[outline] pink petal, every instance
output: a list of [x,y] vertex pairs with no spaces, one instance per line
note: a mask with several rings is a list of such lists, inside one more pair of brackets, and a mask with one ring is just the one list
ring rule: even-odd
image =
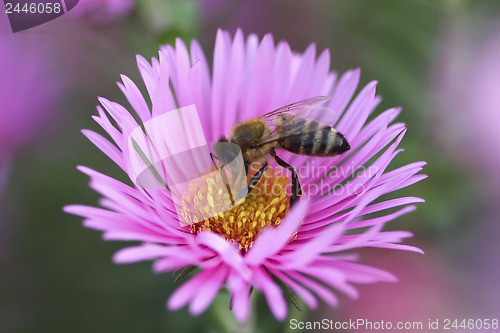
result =
[[308,46],[308,47],[304,53],[300,58],[300,64],[298,69],[295,75],[292,79],[292,84],[288,98],[293,99],[295,103],[295,101],[299,101],[308,97],[314,97],[306,95],[307,89],[309,88],[307,84],[303,84],[306,82],[310,82],[311,80],[313,69],[315,64],[316,50],[316,45],[313,43]]
[[290,79],[291,75],[292,57],[292,53],[289,45],[285,42],[280,42],[277,47],[273,76],[274,76],[274,85],[272,89],[272,102],[269,107],[271,109],[276,109],[280,107],[288,104],[292,102],[289,97],[289,88],[291,85]]
[[201,287],[215,274],[216,274],[220,267],[216,267],[209,269],[205,269],[186,282],[173,293],[168,301],[167,306],[170,310],[174,311],[179,309],[191,301],[196,295]]
[[314,238],[300,246],[296,247],[294,251],[284,256],[282,260],[290,260],[286,267],[290,269],[307,266],[311,262],[327,250],[328,245],[334,243],[339,236],[346,230],[342,224],[336,224],[322,229],[321,233]]
[[353,95],[358,84],[360,76],[360,68],[354,70],[348,71],[342,75],[334,89],[331,101],[329,107],[340,114],[344,111],[345,107],[347,106]]
[[92,117],[108,134],[111,138],[118,146],[120,150],[123,150],[124,145],[123,144],[123,137],[121,133],[112,125],[104,111],[101,106],[97,106],[97,111],[98,109],[99,116],[92,116]]
[[375,218],[366,220],[353,222],[346,226],[347,229],[352,229],[363,228],[371,226],[378,224],[385,224],[385,223],[395,219],[403,215],[413,211],[416,210],[416,206],[408,206],[394,213]]
[[168,62],[168,58],[163,51],[159,51],[159,67],[160,71],[157,86],[152,97],[152,113],[153,117],[163,114],[167,112],[179,108],[175,101],[170,87],[170,71]]
[[272,98],[271,94],[272,90],[271,80],[268,79],[269,73],[273,72],[274,58],[274,42],[271,35],[267,33],[262,40],[257,50],[254,62],[250,63],[248,68],[246,88],[243,90],[240,105],[242,118],[247,118],[251,115],[258,115],[271,111],[271,104]]
[[205,311],[211,303],[219,291],[222,285],[225,281],[227,277],[229,269],[227,266],[222,266],[217,269],[205,282],[197,291],[190,305],[189,310],[192,315],[198,315]]
[[246,265],[243,258],[237,250],[234,245],[230,244],[223,238],[217,234],[210,232],[203,231],[199,233],[196,237],[196,242],[201,245],[205,245],[219,254],[222,260],[228,265],[234,268],[238,272],[246,279],[250,279],[251,273],[250,269]]
[[305,95],[309,96],[318,95],[329,95],[330,92],[333,86],[334,78],[334,75],[329,81],[328,77],[330,76],[330,62],[331,56],[329,50],[325,49],[320,55],[317,60],[311,75],[310,81],[310,85],[307,87],[307,91]]
[[[171,238],[167,235],[163,235],[151,232],[147,232],[142,230],[138,231],[113,230],[112,230],[103,233],[102,237],[104,240],[135,241],[139,241],[156,243],[171,244]],[[93,227],[85,220],[84,226],[89,227]]]
[[245,262],[249,265],[259,265],[267,259],[278,253],[289,240],[295,232],[302,221],[309,206],[309,202],[305,200],[301,200],[289,213],[277,228],[268,228],[261,232],[250,249],[244,257]]
[[375,102],[376,81],[373,81],[363,88],[363,89],[354,100],[337,125],[336,128],[339,132],[344,133],[348,140],[352,140],[356,136],[368,117],[371,110],[373,110],[373,105]]
[[165,247],[166,246],[162,246],[153,244],[145,244],[137,246],[129,247],[122,249],[114,254],[113,258],[113,262],[119,264],[124,264],[133,263],[146,260],[154,259],[162,256],[166,254]]
[[200,61],[196,62],[188,73],[188,85],[191,87],[190,91],[191,95],[190,98],[196,106],[203,130],[203,134],[205,135],[207,142],[212,142],[217,140],[218,138],[213,136],[212,129],[212,122],[210,118],[210,109],[209,104],[210,97],[208,92],[210,88],[209,85],[211,83],[205,81],[208,79],[204,77],[204,73],[206,65]]
[[238,29],[235,35],[230,52],[230,63],[226,65],[229,67],[226,77],[226,88],[224,106],[224,110],[222,122],[222,129],[221,133],[229,133],[229,132],[233,125],[240,121],[239,113],[240,113],[239,107],[243,84],[244,82],[244,72],[245,66],[244,59],[244,37],[240,29]]
[[104,108],[118,124],[123,133],[131,132],[131,131],[139,126],[138,124],[128,110],[118,103],[112,102],[105,98],[100,97],[98,99],[101,104]]
[[121,153],[117,147],[112,144],[106,139],[100,135],[92,131],[88,130],[82,130],[82,133],[98,148],[116,164],[121,168],[124,169],[124,164]]
[[390,249],[408,251],[415,252],[417,253],[424,254],[424,252],[422,249],[412,246],[401,244],[375,244],[371,245],[371,244],[367,246],[371,246],[369,247],[383,248]]
[[230,39],[227,33],[218,30],[216,40],[214,54],[212,79],[211,112],[212,119],[217,120],[213,123],[212,132],[212,137],[217,137],[223,134],[227,134],[222,131],[223,129],[220,125],[224,116],[223,113],[224,108],[225,92],[226,88],[225,83],[226,70],[230,49]]
[[240,322],[244,322],[248,317],[250,306],[250,297],[249,286],[246,281],[242,279],[240,275],[233,272],[230,272],[227,284],[228,289],[232,293],[231,304],[232,309],[234,313],[236,319]]
[[349,281],[357,283],[372,283],[384,281],[385,282],[397,282],[397,279],[393,275],[382,270],[364,265],[337,260],[331,263],[331,265],[336,267],[344,272]]
[[325,301],[326,303],[332,307],[338,306],[338,299],[329,289],[309,278],[296,271],[289,271],[285,273],[287,273],[291,278],[312,290],[315,294]]
[[286,318],[287,312],[287,304],[283,296],[281,289],[274,283],[266,272],[260,267],[253,268],[253,273],[255,278],[253,282],[256,287],[263,292],[266,298],[268,304],[272,312],[276,319],[282,321]]
[[302,272],[316,279],[325,283],[342,292],[353,299],[355,299],[359,296],[358,292],[354,287],[347,283],[345,274],[335,267],[328,267],[316,265],[312,265]]
[[168,272],[178,270],[190,266],[194,266],[206,269],[208,268],[212,268],[221,264],[221,260],[213,258],[214,259],[200,260],[196,259],[192,257],[185,256],[183,257],[173,257],[161,258],[154,262],[153,267],[154,272],[159,273]]
[[189,266],[195,266],[203,268],[210,268],[219,267],[221,264],[221,260],[217,257],[213,257],[213,253],[210,251],[192,246],[187,245],[187,246],[168,246],[168,252],[165,257],[161,258],[154,263],[153,266],[154,271],[158,273],[175,270],[181,268]]
[[272,274],[282,281],[288,286],[306,303],[308,307],[312,309],[316,309],[318,305],[317,301],[313,294],[303,287],[278,270],[271,270]]
[[145,122],[151,119],[151,112],[142,94],[137,87],[134,82],[124,75],[121,75],[122,80],[124,85],[118,84],[120,88],[133,108],[139,116],[142,122]]
[[155,90],[158,83],[158,78],[152,67],[146,59],[140,55],[137,55],[136,58],[138,67],[142,78],[146,86],[147,91],[149,95],[149,96],[153,96]]

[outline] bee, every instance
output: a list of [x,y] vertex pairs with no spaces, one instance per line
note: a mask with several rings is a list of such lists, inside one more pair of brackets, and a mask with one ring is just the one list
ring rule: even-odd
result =
[[[345,137],[334,128],[314,120],[305,118],[308,112],[327,101],[331,97],[319,96],[303,100],[284,106],[259,117],[248,119],[234,125],[228,138],[223,135],[218,142],[228,142],[236,144],[240,148],[247,175],[249,166],[254,162],[263,165],[253,176],[248,185],[248,194],[255,186],[268,166],[268,160],[270,156],[274,158],[277,164],[289,170],[292,177],[292,191],[290,201],[291,206],[299,198],[302,192],[299,178],[295,168],[277,156],[275,149],[282,149],[296,154],[320,157],[331,157],[346,152],[350,147]],[[219,152],[217,158],[225,162],[230,160],[235,156],[229,156],[223,152]]]

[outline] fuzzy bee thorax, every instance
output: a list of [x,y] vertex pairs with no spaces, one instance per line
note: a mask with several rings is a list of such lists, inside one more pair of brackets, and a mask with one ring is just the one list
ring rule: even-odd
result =
[[238,145],[241,149],[244,160],[250,162],[264,161],[267,160],[268,155],[271,145],[256,147],[262,138],[270,134],[271,130],[267,122],[259,118],[252,118],[238,124],[233,127],[230,136],[230,141]]

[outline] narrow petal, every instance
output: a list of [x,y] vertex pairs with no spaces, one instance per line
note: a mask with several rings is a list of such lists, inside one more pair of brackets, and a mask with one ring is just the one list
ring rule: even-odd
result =
[[160,71],[157,86],[152,97],[152,113],[153,117],[160,115],[167,112],[178,108],[172,93],[170,86],[170,71],[168,62],[168,58],[163,51],[159,51],[159,69]]
[[274,42],[271,35],[267,33],[262,40],[256,52],[255,58],[254,62],[249,65],[247,74],[246,75],[248,80],[246,88],[242,93],[241,104],[241,109],[242,117],[247,118],[251,115],[258,115],[271,111],[271,101],[272,101],[270,93],[272,92],[271,80],[267,80],[269,73],[273,72],[274,58]]
[[218,253],[223,261],[228,265],[232,267],[242,275],[246,280],[250,279],[251,273],[250,269],[246,265],[244,261],[242,256],[238,253],[235,247],[227,242],[224,238],[214,233],[210,232],[201,232],[197,235],[196,240],[198,244],[206,246]]
[[360,69],[355,69],[347,72],[342,75],[334,90],[331,101],[329,107],[340,114],[342,113],[348,104],[352,97],[358,84],[360,77]]
[[306,95],[307,90],[309,87],[303,82],[309,82],[312,76],[315,63],[316,51],[316,46],[313,42],[313,44],[309,45],[305,52],[300,58],[300,64],[295,75],[292,79],[292,85],[290,89],[290,93],[289,98],[295,101],[299,101],[308,97],[314,97]]
[[116,164],[121,168],[125,170],[124,164],[121,153],[118,148],[111,143],[99,134],[89,130],[82,130],[82,133],[98,148],[106,155]]
[[334,307],[338,306],[338,299],[333,292],[332,292],[327,288],[321,284],[307,277],[296,271],[288,271],[287,274],[293,279],[299,283],[305,286],[314,292],[318,296],[326,302],[329,306]]
[[128,247],[123,249],[115,253],[113,257],[113,261],[118,264],[124,264],[133,263],[146,260],[154,259],[166,254],[165,247],[163,246],[152,244],[145,244],[143,245]]
[[122,80],[124,85],[118,84],[120,88],[133,108],[139,116],[142,122],[145,122],[151,119],[151,112],[143,96],[133,81],[125,75],[121,75]]
[[230,39],[227,34],[219,30],[217,34],[214,53],[212,83],[211,106],[211,116],[215,121],[212,128],[212,137],[217,137],[224,134],[223,130],[220,125],[223,119],[223,114],[226,88],[225,83],[226,70],[230,51]]
[[313,310],[317,308],[318,304],[317,300],[312,293],[291,279],[279,270],[272,270],[272,272],[276,277],[282,281],[288,286],[306,303],[309,308],[313,309]]
[[92,117],[108,134],[118,147],[119,149],[123,151],[124,147],[123,142],[123,137],[116,127],[112,125],[104,111],[101,106],[97,106],[97,111],[98,109],[99,116],[92,116]]
[[252,271],[255,277],[254,284],[257,288],[263,292],[266,298],[268,304],[272,312],[276,319],[282,321],[286,318],[287,312],[287,304],[282,293],[281,289],[274,283],[266,272],[261,268],[256,268]]
[[[294,251],[286,255],[282,260],[288,260],[287,267],[288,269],[306,266],[322,253],[327,251],[328,245],[333,244],[344,231],[345,227],[339,223],[322,229],[321,233],[304,244],[295,248]],[[301,236],[304,234],[301,231]]]
[[231,272],[228,279],[227,286],[230,292],[232,293],[231,304],[235,317],[239,322],[244,322],[248,318],[250,306],[250,297],[249,286],[247,282],[237,273]]
[[220,267],[217,267],[209,269],[205,269],[186,282],[174,292],[167,303],[167,307],[171,310],[177,310],[181,308],[185,305],[189,303],[196,295],[201,287],[215,274],[216,274]]
[[144,82],[148,93],[150,97],[153,95],[158,83],[158,78],[153,68],[145,58],[140,55],[137,55],[136,58],[139,71]]
[[197,291],[190,305],[189,310],[192,315],[198,315],[205,311],[212,302],[215,297],[219,291],[222,285],[225,281],[227,277],[229,269],[227,266],[221,266],[213,273]]
[[308,208],[309,204],[306,200],[301,200],[299,204],[297,204],[285,218],[278,228],[269,228],[263,231],[258,237],[244,258],[245,262],[249,265],[258,265],[281,250],[281,249],[290,239],[295,232],[302,221]]

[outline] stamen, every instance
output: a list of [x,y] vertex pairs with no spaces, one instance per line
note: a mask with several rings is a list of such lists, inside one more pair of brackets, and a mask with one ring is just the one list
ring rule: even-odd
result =
[[[272,167],[268,167],[257,184],[246,197],[229,210],[219,214],[215,213],[224,211],[227,206],[227,194],[221,189],[216,190],[215,180],[207,177],[205,185],[190,188],[190,192],[183,196],[183,202],[189,203],[193,197],[197,208],[200,212],[212,212],[214,216],[206,220],[190,225],[190,232],[197,233],[204,231],[209,231],[217,233],[229,241],[237,244],[242,252],[248,251],[258,234],[265,228],[278,226],[290,208],[289,198],[286,192],[286,187],[289,182],[288,178],[282,174],[276,175]],[[184,205],[183,210],[183,217],[187,216],[186,221],[194,221],[195,212],[191,211],[193,205]]]

